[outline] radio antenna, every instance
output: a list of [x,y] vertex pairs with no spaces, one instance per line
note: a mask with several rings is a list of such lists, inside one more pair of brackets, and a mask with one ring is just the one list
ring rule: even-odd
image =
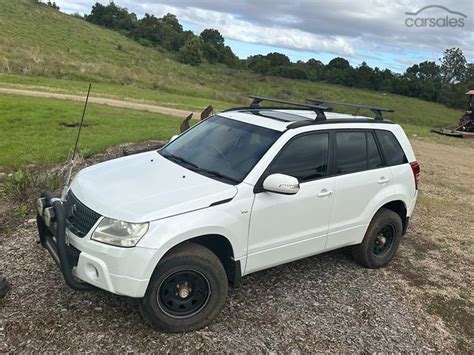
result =
[[72,156],[68,163],[66,171],[62,193],[61,198],[64,201],[66,197],[70,182],[75,159],[77,154],[78,145],[82,128],[86,110],[87,108],[90,93],[91,89],[91,82],[88,89],[86,98],[79,127],[78,132],[76,139]]

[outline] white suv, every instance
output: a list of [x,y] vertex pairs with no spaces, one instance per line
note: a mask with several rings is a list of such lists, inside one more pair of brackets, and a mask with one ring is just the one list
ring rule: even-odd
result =
[[[365,267],[376,268],[385,266],[392,259],[405,232],[416,202],[419,167],[407,137],[400,126],[381,117],[382,108],[369,108],[377,114],[375,118],[334,113],[320,103],[302,104],[256,97],[251,106],[232,109],[207,118],[185,132],[161,149],[104,162],[80,171],[75,178],[64,202],[45,192],[38,202],[38,227],[41,241],[60,266],[67,284],[76,289],[100,288],[118,294],[140,299],[140,309],[145,320],[156,328],[174,332],[188,331],[202,327],[209,323],[224,306],[229,282],[236,285],[241,276],[260,270],[338,248],[351,246],[354,259]],[[259,106],[264,100],[287,104],[283,107]]]

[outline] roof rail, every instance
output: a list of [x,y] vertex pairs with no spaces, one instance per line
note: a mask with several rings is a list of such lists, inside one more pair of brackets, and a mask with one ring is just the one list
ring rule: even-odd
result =
[[367,109],[371,111],[375,114],[375,120],[383,120],[383,117],[382,112],[394,112],[394,110],[392,109],[383,108],[364,105],[354,104],[336,101],[332,101],[321,99],[305,99],[308,101],[318,105],[323,104],[329,104],[340,105],[348,107],[351,107],[359,109]]
[[[317,104],[313,104],[299,103],[280,99],[270,98],[250,95],[249,98],[254,99],[248,108],[253,109],[266,108],[259,105],[261,102],[265,101],[293,106],[300,108],[306,108],[311,110],[316,113],[316,121],[326,120],[325,111],[331,111],[332,109],[328,107]],[[282,107],[279,109],[291,109],[291,107]],[[276,107],[272,107],[272,109],[277,109]]]

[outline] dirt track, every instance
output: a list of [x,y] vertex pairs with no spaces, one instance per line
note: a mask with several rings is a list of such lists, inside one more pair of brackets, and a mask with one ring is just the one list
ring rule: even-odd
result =
[[25,221],[0,238],[0,271],[7,275],[13,286],[12,292],[0,304],[0,351],[152,351],[157,352],[234,351],[300,351],[304,352],[333,351],[355,352],[398,351],[426,352],[431,351],[472,353],[474,349],[472,284],[474,207],[472,184],[474,180],[474,145],[436,143],[425,140],[413,140],[414,149],[423,167],[419,202],[410,228],[393,263],[387,269],[369,270],[355,265],[346,249],[328,253],[256,273],[244,278],[240,287],[230,291],[227,305],[215,321],[205,329],[188,334],[169,335],[154,331],[143,323],[135,306],[127,304],[124,299],[101,291],[86,293],[72,291],[65,286],[60,273],[47,253],[35,243],[35,225]]
[[[89,102],[97,104],[105,105],[122,108],[144,111],[166,114],[167,115],[183,118],[189,115],[190,111],[181,110],[167,107],[130,101],[107,98],[90,96]],[[24,96],[50,98],[63,100],[78,101],[82,102],[85,100],[84,96],[39,91],[5,88],[0,88],[0,93],[10,94]],[[200,113],[196,112],[193,113],[195,118],[200,117]]]

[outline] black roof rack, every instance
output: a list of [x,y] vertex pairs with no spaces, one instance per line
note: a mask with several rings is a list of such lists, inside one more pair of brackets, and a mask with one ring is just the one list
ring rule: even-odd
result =
[[323,104],[327,104],[332,105],[330,104],[339,105],[361,109],[367,109],[371,111],[375,114],[375,120],[383,120],[383,117],[382,112],[394,112],[394,110],[392,109],[383,108],[364,105],[354,104],[336,101],[332,101],[321,99],[305,99],[308,101],[318,105]]
[[[270,109],[274,110],[278,109],[280,110],[285,109],[289,110],[294,109],[310,109],[316,113],[316,121],[326,120],[325,111],[331,111],[332,109],[328,107],[319,105],[305,103],[301,103],[295,102],[279,99],[256,96],[249,96],[249,98],[253,99],[252,103],[247,107],[238,107],[229,109],[224,111],[247,110],[253,110]],[[261,106],[260,103],[264,101],[288,105],[290,106]]]

